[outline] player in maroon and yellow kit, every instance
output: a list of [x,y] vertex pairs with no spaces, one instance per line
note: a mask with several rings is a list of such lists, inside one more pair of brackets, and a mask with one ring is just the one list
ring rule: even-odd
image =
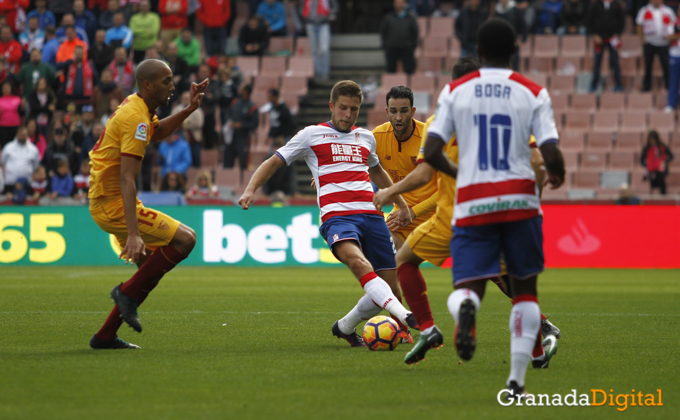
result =
[[149,143],[159,141],[174,132],[190,114],[200,106],[208,79],[199,84],[192,83],[190,105],[178,113],[159,121],[155,113],[157,107],[167,105],[174,90],[173,75],[167,64],[159,60],[150,59],[142,62],[136,70],[136,79],[139,92],[127,97],[110,118],[104,131],[90,154],[91,173],[89,194],[91,215],[96,223],[105,231],[114,235],[122,248],[121,256],[127,263],[131,261],[140,268],[127,282],[113,288],[111,295],[116,305],[101,328],[91,339],[90,346],[96,349],[140,348],[117,337],[117,332],[124,319],[136,332],[141,332],[142,326],[137,314],[137,307],[142,303],[164,275],[190,254],[196,242],[195,232],[189,227],[158,211],[146,208],[137,198],[135,182],[139,175],[145,150]]

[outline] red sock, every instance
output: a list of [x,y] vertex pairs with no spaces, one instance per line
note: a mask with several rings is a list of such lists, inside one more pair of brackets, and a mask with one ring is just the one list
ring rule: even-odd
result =
[[409,263],[404,263],[398,267],[397,272],[403,294],[411,310],[419,324],[420,331],[422,331],[435,325],[434,322],[427,294],[426,284],[417,264]]
[[[117,336],[117,332],[124,321],[120,318],[120,313],[117,306],[114,307],[101,329],[94,335],[101,340],[114,340]],[[138,305],[142,304],[148,295],[158,283],[162,276],[159,277],[148,282],[144,288],[141,291],[138,298]]]
[[153,280],[158,279],[173,268],[186,257],[179,252],[174,246],[165,246],[155,250],[148,259],[131,278],[121,286],[121,291],[127,295],[139,299],[143,289],[148,289],[147,283]]
[[535,343],[532,353],[532,357],[536,358],[541,356],[544,354],[544,350],[542,346],[542,333],[540,327],[539,329]]

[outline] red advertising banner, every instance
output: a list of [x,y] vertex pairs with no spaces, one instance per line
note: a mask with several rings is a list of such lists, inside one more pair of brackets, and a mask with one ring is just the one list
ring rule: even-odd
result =
[[542,205],[544,216],[544,246],[546,267],[551,268],[581,267],[608,268],[680,268],[680,206],[623,206],[601,205]]

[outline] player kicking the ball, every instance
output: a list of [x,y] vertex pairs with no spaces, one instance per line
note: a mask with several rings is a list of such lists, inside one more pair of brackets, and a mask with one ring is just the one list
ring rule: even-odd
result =
[[[332,326],[333,335],[346,340],[354,347],[365,346],[363,341],[354,328],[362,319],[368,319],[385,309],[403,324],[413,327],[417,324],[412,313],[405,309],[393,292],[398,286],[394,256],[395,250],[390,233],[381,212],[377,211],[372,203],[373,195],[371,181],[383,189],[392,185],[391,179],[381,166],[375,153],[376,140],[370,131],[354,126],[362,100],[361,88],[353,81],[340,81],[332,88],[330,100],[331,121],[314,126],[307,127],[296,134],[286,145],[278,149],[276,154],[261,164],[252,177],[238,203],[246,211],[252,204],[255,192],[284,164],[289,165],[298,158],[304,158],[314,177],[322,222],[320,231],[335,256],[348,267],[366,292],[350,314]],[[407,203],[400,196],[394,200],[400,207],[400,223],[410,222],[410,215]]]
[[[531,163],[531,151],[527,139],[533,134],[544,158],[549,183],[556,189],[563,183],[565,174],[563,157],[557,144],[558,138],[549,95],[545,89],[511,70],[510,59],[517,49],[514,30],[504,20],[492,19],[482,25],[478,34],[478,54],[484,67],[449,84],[441,93],[435,117],[429,128],[424,152],[425,160],[436,169],[457,178],[455,203],[452,222],[451,254],[453,259],[454,292],[449,296],[447,305],[456,323],[454,340],[459,356],[464,360],[471,360],[476,347],[475,318],[485,291],[486,279],[501,275],[501,256],[505,260],[511,281],[513,304],[509,325],[511,333],[511,372],[505,384],[514,396],[524,392],[525,376],[541,321],[537,295],[537,274],[544,271],[542,221],[538,189]],[[444,152],[444,147],[454,133],[458,139],[459,165],[455,166]]]
[[90,346],[95,349],[115,349],[140,348],[117,337],[117,332],[123,321],[127,322],[136,332],[142,332],[142,326],[137,314],[137,309],[166,273],[187,257],[196,244],[196,235],[191,228],[158,211],[146,208],[137,198],[135,182],[139,175],[145,151],[149,143],[159,141],[174,132],[190,114],[200,106],[208,79],[199,84],[192,83],[189,106],[178,113],[159,121],[155,113],[157,107],[167,105],[174,90],[173,76],[169,66],[160,60],[150,59],[142,62],[137,68],[136,79],[139,92],[127,97],[111,117],[104,132],[89,154],[91,169],[89,194],[91,215],[96,223],[105,231],[115,236],[122,248],[121,257],[138,265],[139,269],[127,282],[113,288],[111,295],[116,305],[101,328],[91,339]]

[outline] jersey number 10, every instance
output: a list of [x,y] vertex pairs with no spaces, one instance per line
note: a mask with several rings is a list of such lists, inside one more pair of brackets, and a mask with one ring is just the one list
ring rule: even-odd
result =
[[[510,115],[494,114],[490,118],[485,114],[478,114],[474,116],[474,123],[479,129],[479,170],[486,171],[489,167],[489,146],[491,155],[490,159],[493,169],[498,170],[509,170],[508,156],[510,144],[512,125]],[[502,152],[498,151],[502,148]],[[490,136],[490,143],[488,140]]]

